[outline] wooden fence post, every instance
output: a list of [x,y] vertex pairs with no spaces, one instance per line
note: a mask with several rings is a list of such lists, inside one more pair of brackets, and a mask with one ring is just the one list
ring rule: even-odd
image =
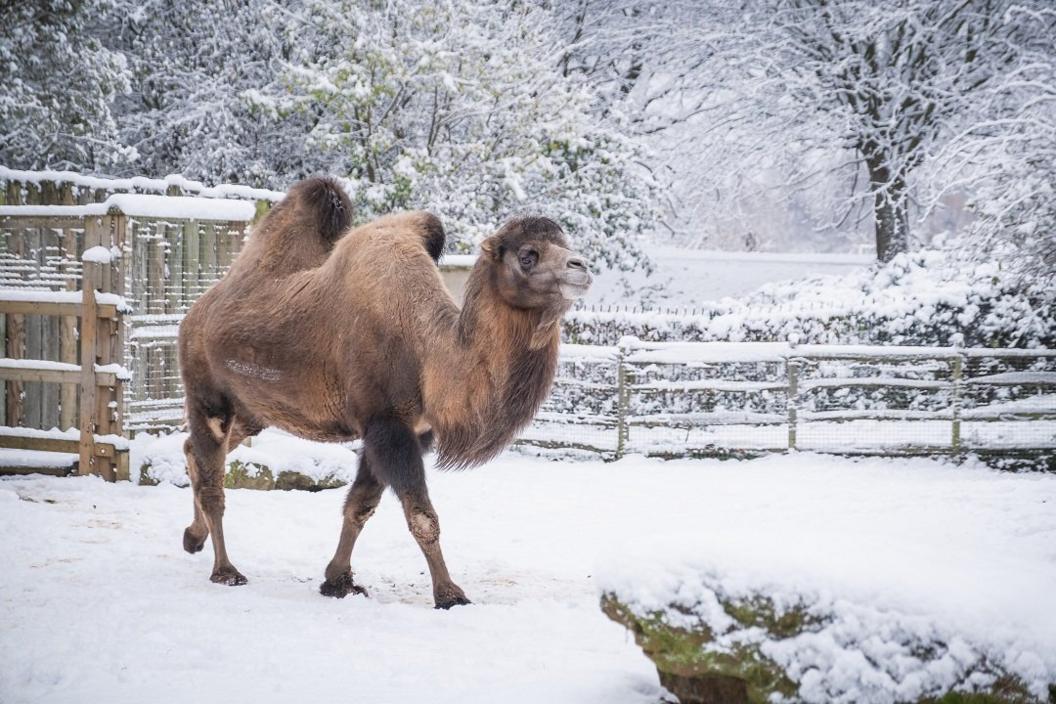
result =
[[[60,338],[59,342],[60,354],[60,362],[77,364],[77,318],[73,316],[65,316],[60,319]],[[60,391],[60,427],[64,430],[75,426],[78,416],[76,411],[77,407],[77,388],[71,384],[62,384]],[[66,291],[76,291],[76,281],[71,278],[66,280]]]
[[81,366],[80,387],[80,434],[78,474],[85,475],[95,473],[96,463],[96,451],[94,439],[97,406],[96,399],[98,391],[95,372],[97,328],[97,313],[93,278],[90,264],[86,261],[82,287],[82,303],[80,335]]
[[786,401],[788,420],[788,450],[797,450],[797,415],[798,393],[798,364],[794,359],[786,358],[786,364],[788,384],[786,395]]
[[627,420],[630,392],[630,374],[626,362],[626,352],[633,338],[625,338],[618,344],[617,361],[617,438],[615,458],[619,459],[624,456],[629,436],[629,428]]
[[951,377],[952,381],[951,400],[951,413],[952,417],[951,428],[951,447],[954,453],[960,452],[961,443],[961,399],[963,375],[963,357],[959,354],[951,360]]

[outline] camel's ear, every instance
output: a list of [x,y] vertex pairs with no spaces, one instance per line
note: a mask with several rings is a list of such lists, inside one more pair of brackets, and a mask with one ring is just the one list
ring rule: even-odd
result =
[[504,253],[504,246],[498,237],[492,236],[484,240],[481,244],[481,250],[484,255],[496,261],[501,260]]

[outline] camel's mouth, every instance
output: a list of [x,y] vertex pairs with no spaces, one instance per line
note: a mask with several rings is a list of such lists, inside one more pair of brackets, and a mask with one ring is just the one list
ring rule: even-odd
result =
[[589,289],[592,283],[593,277],[587,270],[577,269],[565,273],[560,282],[560,290],[562,295],[566,300],[571,301],[577,300],[585,295]]

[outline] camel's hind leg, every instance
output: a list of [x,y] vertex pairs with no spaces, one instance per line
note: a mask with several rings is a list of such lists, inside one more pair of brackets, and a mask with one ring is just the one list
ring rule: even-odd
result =
[[422,459],[422,446],[413,431],[399,419],[375,419],[366,427],[364,435],[364,455],[379,480],[392,486],[403,507],[409,529],[424,554],[432,578],[435,606],[444,609],[457,605],[470,603],[462,590],[451,580],[439,543],[440,528],[437,515],[428,496]]
[[361,458],[356,478],[349,491],[343,511],[344,516],[342,529],[337,549],[325,572],[326,579],[319,589],[323,595],[341,598],[351,593],[366,595],[366,590],[354,583],[351,568],[351,555],[356,541],[366,522],[375,511],[385,486],[377,479],[370,468],[368,457],[364,454]]
[[184,532],[184,547],[193,553],[200,549],[206,535],[211,536],[214,553],[214,565],[210,581],[231,585],[245,584],[248,580],[231,564],[226,551],[222,522],[225,506],[224,487],[225,459],[231,434],[233,418],[212,416],[193,408],[189,413],[190,436],[185,444],[188,472],[191,477],[195,503],[195,520]]

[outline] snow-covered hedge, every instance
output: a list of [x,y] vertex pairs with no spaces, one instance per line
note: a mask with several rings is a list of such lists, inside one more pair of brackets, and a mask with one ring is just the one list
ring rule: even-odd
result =
[[1056,289],[1050,276],[1026,277],[1003,267],[1001,263],[967,263],[952,253],[928,250],[898,256],[891,262],[842,275],[817,277],[766,285],[748,296],[703,304],[703,312],[693,315],[649,311],[637,313],[572,311],[565,321],[566,340],[587,344],[615,344],[622,336],[631,335],[647,340],[748,341],[787,341],[814,343],[983,346],[992,347],[1051,347],[1056,345]]

